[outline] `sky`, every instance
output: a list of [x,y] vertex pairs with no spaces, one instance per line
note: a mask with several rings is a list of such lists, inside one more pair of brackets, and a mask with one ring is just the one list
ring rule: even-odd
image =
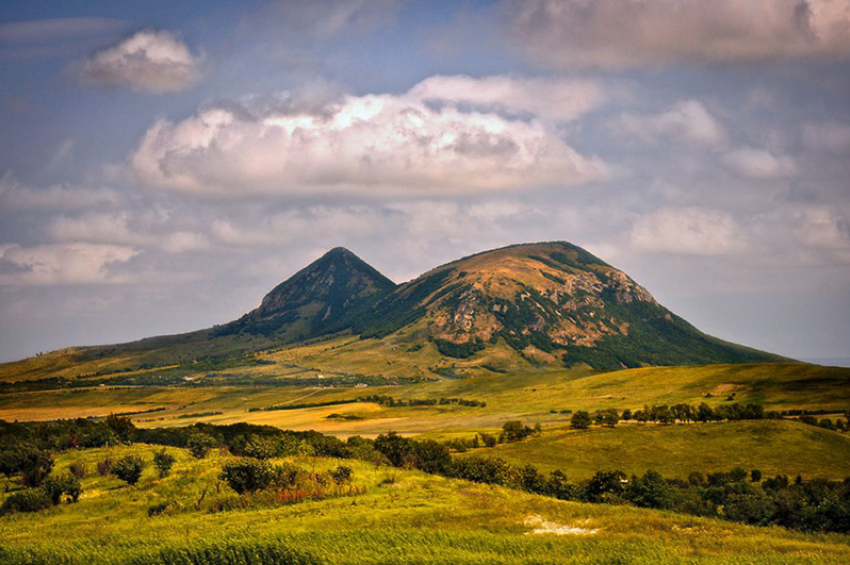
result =
[[345,246],[398,283],[466,254],[516,243],[564,240],[581,246],[629,274],[667,307],[714,336],[796,358],[849,358],[850,342],[850,0],[530,0],[462,1],[344,0],[214,1],[4,0],[0,6],[0,362],[63,347],[119,342],[207,327],[233,319],[257,306],[265,293],[332,247]]

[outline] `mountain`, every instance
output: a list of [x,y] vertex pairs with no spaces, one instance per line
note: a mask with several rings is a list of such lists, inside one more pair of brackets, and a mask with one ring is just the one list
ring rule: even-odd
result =
[[657,302],[650,293],[625,274],[579,247],[563,242],[517,245],[473,255],[435,269],[397,288],[372,306],[370,316],[353,322],[353,332],[366,336],[381,338],[404,329],[417,339],[433,341],[444,356],[466,358],[503,342],[531,362],[566,366],[584,362],[598,368],[635,367],[645,365],[662,365],[777,361],[780,357],[726,342],[704,334]]
[[[708,336],[658,303],[649,292],[624,273],[584,250],[566,242],[516,245],[472,255],[432,270],[399,286],[345,248],[335,248],[270,291],[257,308],[234,321],[212,328],[178,335],[153,337],[126,344],[72,348],[15,363],[0,365],[0,380],[88,377],[168,366],[213,363],[219,368],[255,352],[336,334],[358,335],[373,344],[372,357],[385,357],[402,345],[410,358],[420,351],[432,351],[439,360],[464,359],[484,368],[497,356],[500,371],[523,365],[569,366],[583,363],[601,369],[662,365],[769,362],[787,359]],[[363,348],[339,349],[339,355],[362,355]]]
[[346,329],[349,316],[395,289],[397,285],[346,248],[339,247],[332,250],[276,287],[264,297],[259,307],[239,319],[218,329],[215,335],[225,335],[243,332],[275,338],[286,343]]

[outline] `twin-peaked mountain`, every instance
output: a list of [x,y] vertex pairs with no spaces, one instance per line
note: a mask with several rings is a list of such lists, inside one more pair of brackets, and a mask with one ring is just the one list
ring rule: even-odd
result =
[[659,365],[766,362],[783,358],[709,337],[656,302],[649,292],[623,273],[584,250],[564,242],[517,245],[476,254],[439,267],[399,286],[345,248],[335,248],[269,292],[256,309],[229,323],[185,334],[154,337],[125,344],[71,348],[0,366],[0,375],[5,380],[94,378],[143,371],[155,376],[162,367],[216,367],[236,365],[257,352],[284,347],[296,348],[337,336],[351,336],[322,360],[324,369],[361,371],[368,362],[368,370],[384,376],[403,376],[402,368],[417,377],[436,377],[455,366],[492,371],[509,371],[530,365],[569,366],[584,363],[599,369]]
[[402,340],[412,348],[433,344],[443,356],[457,358],[485,357],[488,349],[509,347],[529,363],[558,365],[583,363],[602,368],[660,365],[776,361],[779,357],[719,340],[703,333],[656,302],[650,293],[623,273],[579,247],[562,242],[510,246],[473,255],[432,270],[407,283],[398,286],[345,248],[334,249],[268,293],[258,308],[239,319],[216,329],[215,336],[255,335],[280,343],[291,343],[345,331],[365,338]]

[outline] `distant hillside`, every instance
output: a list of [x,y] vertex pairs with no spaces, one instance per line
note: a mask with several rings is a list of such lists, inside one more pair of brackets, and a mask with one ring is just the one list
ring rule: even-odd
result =
[[0,364],[0,380],[88,377],[208,362],[215,369],[247,362],[251,353],[335,334],[355,334],[378,343],[402,343],[410,352],[433,347],[443,359],[489,359],[498,353],[501,370],[510,370],[516,363],[551,366],[586,364],[597,369],[666,365],[771,362],[786,359],[708,336],[664,307],[627,275],[579,247],[563,242],[517,245],[473,255],[437,268],[398,286],[344,247],[332,250],[269,292],[255,310],[232,322],[209,329],[177,335],[156,337],[119,345],[72,348],[15,363]]

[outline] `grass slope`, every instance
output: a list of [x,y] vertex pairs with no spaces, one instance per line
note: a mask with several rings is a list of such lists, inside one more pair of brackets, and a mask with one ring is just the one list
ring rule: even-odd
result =
[[[149,467],[136,487],[129,487],[114,478],[91,476],[83,480],[84,492],[78,504],[60,506],[40,514],[0,517],[0,560],[4,563],[163,563],[171,550],[187,549],[197,562],[223,561],[237,563],[252,555],[257,563],[263,555],[280,557],[280,548],[290,548],[310,563],[383,564],[620,564],[624,563],[773,565],[786,564],[842,564],[850,561],[850,537],[838,535],[809,535],[776,528],[760,528],[636,508],[563,502],[500,488],[435,477],[416,472],[385,469],[351,461],[355,483],[367,488],[366,494],[272,508],[252,508],[211,514],[206,508],[218,497],[232,496],[216,477],[225,457],[215,454],[203,461],[191,460],[183,450],[171,450],[178,458],[172,476],[159,480]],[[141,446],[71,452],[60,455],[56,467],[63,472],[73,460],[84,460],[90,467],[105,454],[115,458],[134,451],[150,461],[156,448]],[[338,465],[338,460],[298,458],[300,465],[322,469]],[[175,505],[163,515],[148,517],[146,508],[167,501]],[[580,528],[574,534],[534,533],[548,527]]]
[[498,456],[517,465],[530,463],[544,470],[560,469],[573,479],[587,479],[598,470],[620,469],[629,474],[642,474],[651,468],[668,477],[686,478],[691,472],[698,471],[704,473],[726,471],[737,466],[761,470],[765,477],[783,474],[793,477],[799,474],[806,478],[823,477],[838,480],[850,476],[850,436],[791,421],[764,420],[723,423],[679,425],[622,425],[616,428],[578,431],[565,429],[545,432],[541,437],[533,437],[522,442],[500,445],[492,449],[476,449],[461,455],[479,455]]

